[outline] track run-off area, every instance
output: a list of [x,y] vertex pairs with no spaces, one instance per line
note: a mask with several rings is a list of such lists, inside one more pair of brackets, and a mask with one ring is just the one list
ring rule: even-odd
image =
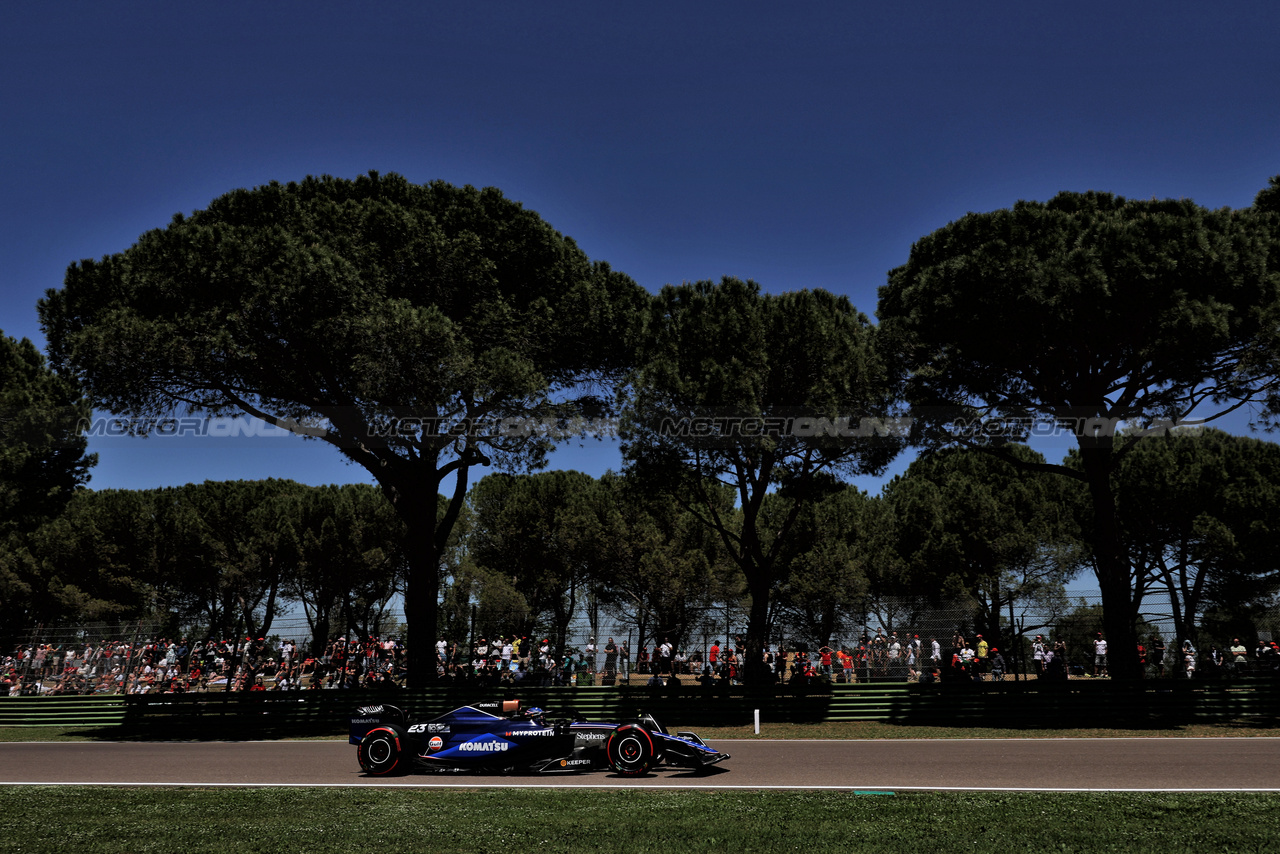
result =
[[701,772],[660,768],[645,777],[625,778],[605,772],[568,775],[512,776],[475,774],[417,774],[388,778],[366,777],[358,767],[354,748],[344,741],[187,742],[33,742],[0,744],[0,785],[195,786],[199,787],[356,786],[481,788],[524,787],[852,790],[861,791],[983,791],[1280,792],[1280,737],[1078,739],[710,740],[713,746],[733,756],[723,764]]

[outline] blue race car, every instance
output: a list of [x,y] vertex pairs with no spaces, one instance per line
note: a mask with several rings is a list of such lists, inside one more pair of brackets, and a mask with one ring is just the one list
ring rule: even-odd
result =
[[357,758],[366,775],[386,776],[418,770],[451,771],[471,770],[504,773],[576,772],[607,769],[624,776],[642,776],[660,764],[701,770],[731,757],[710,748],[693,732],[670,733],[648,714],[621,724],[584,721],[575,714],[553,722],[540,707],[522,708],[518,699],[467,705],[426,721],[410,723],[402,710],[386,704],[361,707],[350,720],[350,743],[358,745]]

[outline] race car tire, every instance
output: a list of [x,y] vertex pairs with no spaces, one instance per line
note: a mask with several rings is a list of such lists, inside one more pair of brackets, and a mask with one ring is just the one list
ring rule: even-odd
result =
[[380,724],[369,730],[362,739],[358,747],[357,755],[360,766],[365,773],[374,776],[387,776],[407,771],[410,758],[409,742],[405,728],[395,724]]
[[610,769],[621,776],[638,776],[646,774],[656,765],[659,758],[652,734],[642,726],[635,724],[623,724],[614,729],[606,741],[605,750]]

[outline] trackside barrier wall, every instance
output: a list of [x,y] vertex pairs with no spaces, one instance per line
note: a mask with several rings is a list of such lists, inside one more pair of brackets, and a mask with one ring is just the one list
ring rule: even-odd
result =
[[0,697],[0,726],[114,726],[123,723],[125,716],[125,697],[121,695],[94,695],[82,696],[68,695],[51,697],[32,696]]
[[574,712],[589,720],[617,721],[646,712],[674,726],[745,725],[751,721],[756,708],[764,721],[819,722],[826,720],[888,720],[895,705],[906,698],[906,685],[887,686],[840,686],[835,693],[830,687],[809,691],[777,687],[757,688],[655,690],[637,687],[551,688],[504,689],[500,688],[452,687],[410,691],[319,691],[191,694],[181,695],[130,695],[126,702],[126,725],[184,730],[195,736],[251,728],[263,732],[281,731],[344,732],[348,717],[357,706],[386,703],[402,707],[414,718],[432,717],[463,705],[488,700],[518,697],[525,706],[541,706],[554,717]]
[[1154,728],[1201,723],[1236,723],[1255,726],[1280,726],[1280,681],[1266,678],[1221,682],[1169,679],[1128,683],[1105,680],[1075,680],[1064,682],[945,683],[937,685],[912,685],[906,702],[898,707],[891,721],[919,725],[1019,728]]
[[348,714],[357,706],[385,701],[405,709],[415,718],[431,717],[476,701],[519,697],[527,706],[540,706],[555,715],[574,711],[591,720],[621,720],[645,710],[672,727],[748,726],[758,708],[763,722],[875,721],[916,725],[1024,728],[1131,727],[1237,722],[1260,726],[1280,726],[1280,683],[1273,680],[1242,681],[1234,684],[1165,680],[1129,684],[1100,680],[1059,683],[1036,682],[842,685],[797,689],[784,687],[711,689],[688,687],[676,690],[629,687],[497,689],[453,686],[419,691],[379,692],[349,691],[129,696],[126,721],[148,727],[171,725],[202,730],[234,729],[344,731]]
[[840,685],[798,689],[788,687],[707,689],[692,686],[676,690],[625,687],[501,689],[451,686],[417,691],[370,692],[341,690],[83,697],[0,697],[0,726],[124,726],[148,735],[194,737],[237,737],[297,733],[323,734],[345,732],[347,718],[356,706],[385,702],[405,708],[414,718],[432,717],[462,705],[489,699],[518,697],[527,705],[541,706],[556,716],[574,710],[590,720],[619,720],[645,710],[673,727],[748,726],[758,708],[763,722],[873,721],[917,725],[1019,728],[1141,727],[1234,722],[1257,726],[1280,726],[1280,680],[1264,679],[1222,683],[1155,679],[1131,684],[1100,680],[1074,680],[1064,683],[1034,682]]

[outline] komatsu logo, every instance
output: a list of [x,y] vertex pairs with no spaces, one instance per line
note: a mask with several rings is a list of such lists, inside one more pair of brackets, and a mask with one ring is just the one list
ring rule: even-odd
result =
[[490,741],[488,742],[467,742],[459,745],[457,749],[463,752],[482,752],[486,753],[495,752],[502,752],[508,750],[510,746],[509,742],[501,741]]

